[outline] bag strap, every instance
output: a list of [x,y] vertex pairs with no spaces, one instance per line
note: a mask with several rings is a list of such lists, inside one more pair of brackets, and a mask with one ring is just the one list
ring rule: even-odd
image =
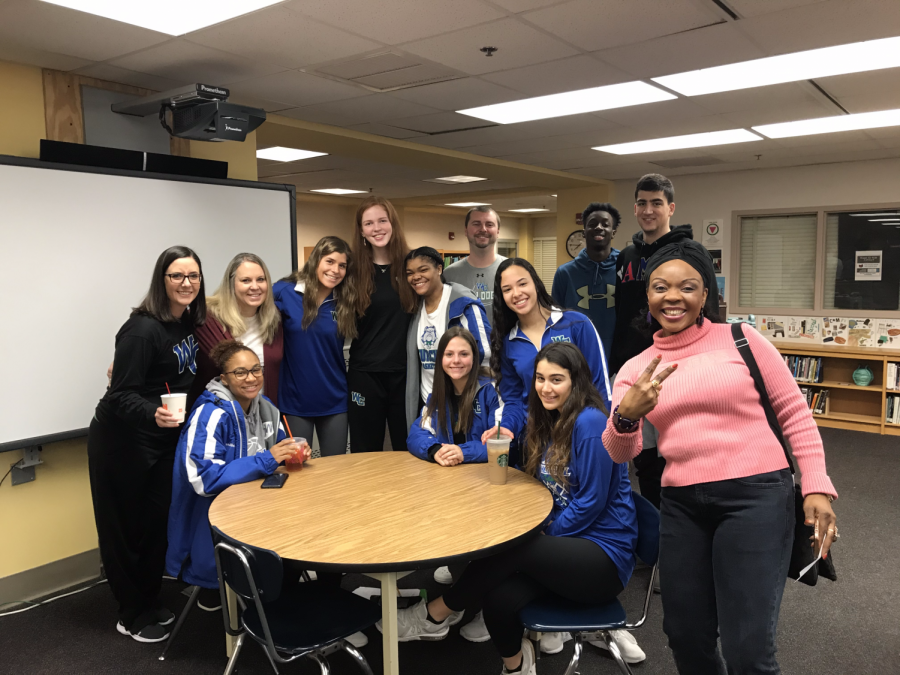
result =
[[754,381],[755,387],[760,397],[760,401],[770,428],[783,448],[791,473],[795,473],[794,464],[787,447],[782,430],[770,402],[761,373],[747,339],[744,335],[741,323],[731,323],[731,330],[734,343],[746,364]]

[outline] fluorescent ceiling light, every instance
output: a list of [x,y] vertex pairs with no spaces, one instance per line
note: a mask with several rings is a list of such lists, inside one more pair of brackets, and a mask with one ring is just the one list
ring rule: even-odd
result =
[[491,205],[490,203],[470,202],[462,202],[458,203],[451,203],[445,204],[446,206],[459,207],[469,207],[486,206]]
[[604,146],[599,146],[592,149],[604,152],[620,155],[712,146],[764,140],[758,136],[744,129],[731,130],[693,134]]
[[869,222],[900,222],[900,218],[878,218],[876,219],[869,219]]
[[181,35],[243,15],[277,3],[282,0],[187,0],[155,0],[151,2],[141,2],[137,0],[43,0],[49,3],[96,15],[174,36]]
[[900,217],[900,212],[894,211],[896,212],[862,213],[853,213],[848,215],[854,217],[860,217],[883,216],[896,216]]
[[334,195],[363,194],[368,191],[337,188],[331,188],[329,189],[314,189],[309,191],[311,192],[322,193]]
[[299,149],[278,146],[257,150],[256,155],[257,158],[284,162],[291,162],[321,156],[325,156],[329,153],[316,152]]
[[425,182],[431,182],[449,184],[461,184],[484,181],[488,180],[487,178],[463,175],[455,175],[457,176],[452,176],[430,179],[425,179]]
[[677,98],[670,93],[646,83],[636,81],[562,93],[456,111],[462,114],[502,124],[508,124],[618,108],[673,99]]
[[785,138],[857,130],[896,126],[900,126],[900,109],[828,117],[757,126],[751,128],[769,138]]
[[900,37],[891,37],[770,57],[660,77],[650,78],[655,82],[683,95],[692,96],[729,91],[803,80],[896,67],[900,65]]
[[522,209],[510,209],[510,212],[523,213],[542,212],[546,212],[550,210],[543,208],[524,208]]

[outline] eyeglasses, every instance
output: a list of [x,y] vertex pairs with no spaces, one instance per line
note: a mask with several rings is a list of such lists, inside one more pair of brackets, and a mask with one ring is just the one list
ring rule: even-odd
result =
[[240,368],[224,373],[234,375],[239,380],[245,380],[250,373],[256,378],[263,377],[264,367],[259,364],[251,369]]
[[198,273],[191,273],[187,275],[180,273],[164,274],[175,284],[182,284],[186,277],[191,284],[199,284],[201,280],[201,275]]

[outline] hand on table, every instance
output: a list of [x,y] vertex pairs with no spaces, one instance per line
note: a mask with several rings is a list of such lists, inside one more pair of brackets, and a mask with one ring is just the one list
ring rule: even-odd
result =
[[464,456],[462,450],[458,445],[450,444],[442,444],[441,449],[436,452],[434,456],[435,462],[442,466],[454,466],[464,462]]
[[[486,444],[491,438],[497,438],[498,432],[498,427],[494,426],[483,433],[481,439],[482,444]],[[505,427],[499,427],[500,435],[505,436],[511,439],[514,439],[514,433]]]
[[677,369],[677,364],[673,364],[654,376],[654,372],[661,360],[662,356],[657,356],[650,363],[623,397],[618,407],[619,415],[627,419],[634,420],[640,419],[655,408],[658,402],[664,380]]
[[162,428],[174,428],[179,426],[180,422],[176,420],[174,414],[163,407],[157,407],[155,414],[155,420],[157,425]]
[[803,507],[805,515],[805,525],[815,526],[815,533],[810,539],[815,552],[822,546],[822,559],[827,558],[828,553],[838,536],[835,514],[827,495],[822,494],[808,494],[804,500]]

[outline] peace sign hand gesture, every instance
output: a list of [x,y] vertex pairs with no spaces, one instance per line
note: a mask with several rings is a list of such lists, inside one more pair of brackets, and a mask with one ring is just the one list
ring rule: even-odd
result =
[[631,420],[636,420],[643,417],[656,407],[664,381],[678,368],[676,363],[664,369],[654,376],[654,373],[662,358],[661,356],[656,356],[650,363],[623,397],[618,408],[620,416]]

